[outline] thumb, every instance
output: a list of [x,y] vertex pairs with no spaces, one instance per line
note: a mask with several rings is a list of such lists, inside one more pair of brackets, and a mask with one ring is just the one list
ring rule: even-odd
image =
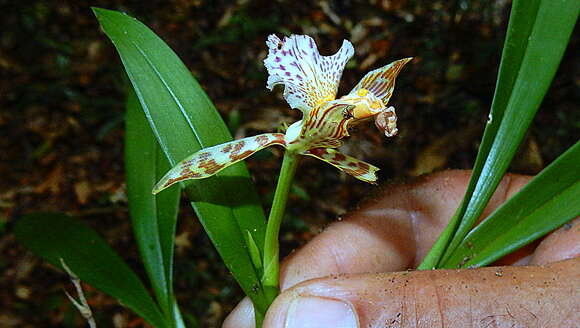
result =
[[328,277],[307,281],[282,293],[273,304],[266,317],[264,328],[306,328],[331,327],[348,328],[371,327],[455,327],[520,326],[529,327],[540,326],[549,322],[551,327],[570,327],[578,320],[577,304],[580,304],[580,294],[577,288],[580,283],[580,257],[543,266],[515,267],[494,267],[479,269],[423,271],[376,274],[363,274]]

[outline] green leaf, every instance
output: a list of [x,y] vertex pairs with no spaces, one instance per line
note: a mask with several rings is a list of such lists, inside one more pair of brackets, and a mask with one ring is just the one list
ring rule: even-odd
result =
[[499,71],[497,83],[490,116],[464,199],[447,227],[418,269],[430,269],[443,262],[464,238],[483,211],[505,173],[535,114],[551,82],[562,57],[580,10],[580,2],[573,0],[515,0],[513,5]]
[[250,255],[255,268],[259,271],[261,272],[263,268],[262,261],[260,254],[259,249],[252,237],[252,236],[249,231],[246,231],[245,238],[246,236],[246,243],[248,244],[249,248]]
[[17,241],[37,255],[45,259],[55,266],[62,269],[60,259],[62,258],[71,271],[78,276],[80,280],[93,286],[112,296],[134,311],[152,325],[156,327],[170,327],[161,312],[138,277],[127,265],[106,243],[95,231],[83,222],[58,213],[39,213],[26,216],[17,221],[14,229]]
[[[172,166],[192,153],[202,148],[232,140],[229,131],[210,100],[175,53],[158,37],[142,23],[122,13],[103,9],[93,8],[102,28],[112,41],[119,53],[131,82],[155,136]],[[229,269],[245,291],[259,307],[263,301],[258,273],[254,268],[243,233],[248,230],[263,253],[265,226],[265,217],[248,172],[243,163],[239,163],[228,168],[211,178],[195,181],[189,184],[186,191],[201,222]]]
[[580,215],[580,171],[578,167],[580,160],[580,141],[557,159],[532,180],[517,194],[492,213],[488,219],[471,231],[449,258],[442,267],[446,268],[467,267],[478,267],[486,265],[506,255],[544,235]]
[[[463,239],[475,223],[485,208],[506,171],[550,85],[563,55],[576,22],[580,9],[580,2],[573,0],[542,0],[537,11],[535,21],[515,20],[522,27],[516,26],[509,42],[522,37],[528,42],[510,95],[503,116],[473,192],[473,196],[465,209],[464,218],[461,222],[448,250],[452,251]],[[526,0],[519,0],[514,3],[519,8],[525,3],[531,10],[517,11],[516,15],[533,15],[534,2]],[[498,103],[492,104],[492,121],[495,114],[494,108],[503,108],[504,104],[503,99]],[[520,30],[524,30],[529,33],[516,33]],[[498,86],[498,89],[509,88]],[[533,24],[531,30],[529,24]]]
[[158,302],[167,318],[173,319],[173,305],[175,301],[173,296],[172,277],[174,240],[178,209],[181,190],[176,186],[157,196],[151,195],[151,190],[162,173],[170,167],[151,130],[148,122],[134,92],[130,90],[127,102],[125,148],[125,160],[127,187],[130,214],[136,238],[145,267]]

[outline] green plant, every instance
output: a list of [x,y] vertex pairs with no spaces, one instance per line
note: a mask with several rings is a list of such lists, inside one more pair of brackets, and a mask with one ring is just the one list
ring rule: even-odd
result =
[[[491,215],[484,226],[502,225],[509,230],[477,228],[478,231],[486,231],[485,238],[489,241],[494,240],[493,244],[476,243],[473,248],[458,247],[461,243],[472,245],[474,237],[480,239],[481,233],[472,233],[466,237],[483,211],[505,173],[549,87],[562,57],[578,16],[580,4],[574,1],[563,1],[557,2],[537,0],[533,1],[514,1],[505,42],[492,106],[488,121],[465,196],[452,219],[432,249],[421,264],[418,269],[445,268],[469,265],[484,265],[532,241],[576,216],[580,213],[580,202],[568,202],[567,192],[577,193],[579,173],[567,164],[569,160],[579,162],[580,158],[576,147],[557,159],[515,197]],[[533,215],[533,210],[540,210],[547,205],[554,206],[559,210]],[[499,241],[508,231],[515,238],[508,243]],[[505,216],[510,216],[511,221],[525,220],[523,224],[511,225],[506,224]],[[572,171],[566,172],[552,169],[561,165]],[[475,257],[479,258],[478,262],[471,261]],[[488,255],[482,259],[482,254]],[[521,215],[528,212],[528,216]]]
[[[92,229],[80,221],[60,214],[36,214],[27,216],[18,222],[15,229],[18,241],[59,268],[64,262],[77,277],[118,299],[155,327],[185,327],[172,288],[174,234],[180,195],[183,188],[205,229],[232,274],[253,302],[258,324],[277,293],[278,265],[278,232],[291,179],[296,167],[298,151],[286,153],[268,226],[247,170],[242,162],[229,166],[211,177],[191,183],[175,185],[155,196],[150,192],[169,169],[198,150],[231,141],[231,135],[210,100],[173,51],[147,27],[125,14],[101,9],[94,9],[103,29],[118,50],[131,83],[127,104],[126,125],[126,164],[129,207],[137,242],[155,299],[150,296],[144,283]],[[481,214],[508,166],[553,78],[580,10],[580,3],[572,0],[537,0],[527,1],[515,0],[513,6],[491,112],[466,196],[453,219],[423,263],[421,269],[482,266],[538,238],[580,214],[580,173],[575,167],[580,160],[580,143],[576,144],[534,179],[519,193],[495,212],[482,224],[473,229],[474,222]],[[383,128],[393,130],[385,113]]]

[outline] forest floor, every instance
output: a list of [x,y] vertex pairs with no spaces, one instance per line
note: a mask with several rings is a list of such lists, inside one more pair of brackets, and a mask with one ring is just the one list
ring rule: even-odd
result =
[[[174,49],[209,95],[237,138],[274,130],[299,119],[299,112],[290,110],[278,89],[271,93],[265,87],[267,77],[262,61],[266,54],[265,39],[270,34],[308,34],[316,39],[323,55],[334,53],[345,38],[352,41],[357,52],[345,71],[338,94],[348,91],[367,71],[411,55],[415,59],[401,71],[391,104],[397,108],[400,135],[387,139],[370,124],[358,127],[343,147],[344,152],[380,167],[381,184],[405,181],[436,170],[472,167],[491,103],[509,12],[509,1],[339,1],[297,2],[290,6],[286,1],[108,1],[94,1],[91,5],[125,11],[147,24]],[[144,276],[128,216],[123,160],[124,110],[126,79],[116,52],[100,28],[89,7],[78,1],[0,1],[0,174],[0,327],[79,327],[83,321],[62,291],[71,288],[68,277],[17,244],[11,230],[14,222],[24,214],[39,212],[64,212],[93,226],[143,278]],[[188,320],[198,321],[201,327],[216,327],[243,296],[207,238],[188,203],[184,199],[179,217],[176,245],[175,290]],[[307,159],[302,161],[290,199],[288,216],[281,230],[284,255],[303,244],[327,225],[381,189],[346,176],[323,162]],[[578,52],[580,33],[574,33],[565,57],[527,137],[509,170],[534,175],[577,140],[580,130],[580,62],[572,55]],[[141,327],[144,322],[113,299],[86,285],[87,296],[98,321],[107,327]],[[247,162],[267,210],[281,163],[281,151],[274,149],[260,152]]]

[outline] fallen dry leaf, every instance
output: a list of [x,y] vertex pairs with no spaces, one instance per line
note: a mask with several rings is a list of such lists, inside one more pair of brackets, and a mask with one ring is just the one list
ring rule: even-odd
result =
[[86,181],[79,181],[81,182],[76,182],[74,185],[74,189],[77,199],[80,204],[86,204],[89,197],[92,191],[91,188],[90,184]]
[[63,181],[64,176],[63,175],[63,167],[61,164],[57,164],[53,170],[48,174],[47,178],[34,188],[35,193],[39,193],[49,192],[53,194],[58,194],[60,191],[60,186]]

